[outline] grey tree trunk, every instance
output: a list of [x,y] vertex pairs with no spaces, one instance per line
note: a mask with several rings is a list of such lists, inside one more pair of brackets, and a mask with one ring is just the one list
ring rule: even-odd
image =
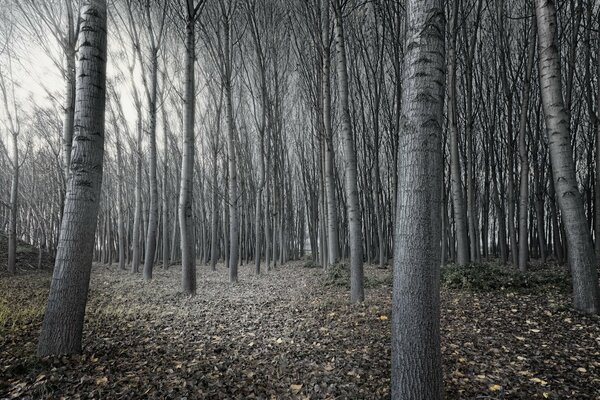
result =
[[364,301],[364,282],[362,236],[362,227],[358,191],[357,160],[349,110],[348,76],[347,69],[344,32],[341,0],[335,0],[335,22],[337,57],[337,68],[340,98],[341,128],[344,143],[345,161],[345,186],[347,201],[348,227],[349,231],[351,286],[351,302],[355,303]]
[[179,201],[180,240],[182,272],[182,288],[185,294],[196,295],[196,269],[195,238],[193,212],[194,152],[195,152],[194,120],[195,102],[194,92],[195,88],[194,60],[195,56],[195,16],[190,13],[192,7],[190,6],[191,0],[188,0],[188,17],[186,21],[186,28],[185,45],[186,49],[185,60],[185,81],[184,134],[181,181]]
[[227,137],[229,181],[229,244],[230,248],[229,255],[229,276],[230,282],[235,283],[238,279],[239,235],[238,197],[237,192],[237,172],[235,142],[235,132],[233,112],[232,87],[232,61],[230,47],[230,18],[231,9],[223,17],[223,31],[224,41],[223,48],[225,65],[223,66],[224,70],[223,82],[225,91],[226,109]]
[[158,49],[153,47],[151,56],[150,87],[150,92],[148,97],[149,103],[149,155],[149,170],[150,202],[149,206],[148,227],[146,237],[145,254],[143,275],[145,280],[151,280],[156,252],[156,240],[158,228],[158,192],[157,169],[156,120],[157,122],[157,103],[158,81]]
[[211,227],[211,270],[216,272],[216,266],[218,259],[218,213],[219,205],[217,188],[218,182],[218,151],[213,151],[212,158],[212,204]]
[[[74,48],[73,50],[73,54],[65,54],[66,64],[66,77],[65,81],[66,87],[66,93],[64,103],[63,137],[63,160],[65,172],[65,182],[68,182],[70,171],[70,165],[74,126],[75,89],[76,76],[75,65],[75,59]],[[65,47],[65,49],[69,49],[72,47]]]
[[117,217],[118,249],[118,267],[121,271],[125,269],[125,254],[126,250],[124,221],[123,198],[124,190],[123,161],[121,143],[120,132],[115,129],[116,139],[117,161],[117,176],[118,184],[117,203]]
[[104,121],[107,42],[106,21],[106,0],[85,0],[81,9],[81,31],[78,43],[77,80],[76,85],[78,101],[75,106],[75,125],[70,174],[58,248],[47,308],[42,326],[38,347],[38,355],[43,356],[54,354],[68,354],[81,352],[82,334],[92,260],[92,254],[101,192],[104,145]]
[[523,89],[523,99],[521,107],[521,111],[519,129],[519,144],[520,170],[519,218],[519,256],[518,265],[521,272],[527,271],[528,253],[528,216],[529,194],[529,164],[526,140],[526,133],[530,96],[530,85],[533,68],[535,51],[535,40],[536,36],[535,19],[532,18],[532,23],[529,36],[527,64]]
[[331,96],[330,75],[331,63],[329,30],[330,22],[329,4],[331,0],[321,0],[322,43],[323,51],[322,80],[322,105],[325,143],[324,166],[325,187],[326,191],[327,219],[328,265],[333,265],[339,261],[339,243],[337,207],[335,188],[334,155],[331,115]]
[[456,46],[458,30],[458,0],[454,4],[451,23],[451,36],[449,45],[448,66],[449,84],[448,91],[448,120],[450,143],[450,167],[452,200],[456,230],[456,239],[457,243],[456,256],[456,263],[459,265],[465,265],[470,262],[467,223],[467,210],[463,192],[462,177],[460,169],[460,161],[458,139],[457,111],[456,82],[457,67]]
[[12,274],[16,273],[16,262],[17,240],[17,233],[16,229],[17,225],[17,218],[19,206],[18,203],[19,175],[19,163],[18,140],[18,131],[12,131],[12,158],[13,170],[10,193],[10,199],[8,235],[8,272]]
[[403,131],[400,135],[399,154],[399,180],[395,237],[393,294],[392,309],[392,399],[413,400],[436,400],[443,398],[440,334],[440,254],[441,225],[440,200],[443,169],[442,162],[442,151],[445,51],[444,39],[445,21],[443,0],[408,0],[407,5],[407,35],[401,116]]
[[138,109],[137,134],[137,151],[135,163],[136,167],[135,184],[135,205],[133,231],[132,244],[132,254],[131,273],[138,273],[141,257],[141,248],[140,243],[142,220],[142,168],[141,161],[142,153],[141,155],[142,125],[140,112]]
[[577,310],[588,313],[595,314],[600,311],[600,301],[595,256],[589,231],[588,231],[583,203],[576,178],[567,113],[562,96],[562,91],[559,47],[558,42],[555,0],[536,0],[536,14],[537,20],[540,85],[548,138],[554,185],[565,229],[568,251],[567,257],[572,276],[574,305]]
[[163,107],[163,165],[162,188],[162,263],[164,269],[168,269],[170,263],[169,254],[169,212],[168,173],[168,134],[169,130],[168,119],[165,109],[167,108]]
[[0,89],[2,93],[2,98],[5,112],[12,140],[12,147],[11,151],[12,155],[11,168],[12,166],[12,174],[9,205],[8,228],[8,253],[7,268],[9,273],[15,274],[16,268],[17,231],[16,233],[18,210],[19,166],[18,138],[20,131],[20,123],[17,108],[14,104],[14,116],[10,110],[5,77],[2,70],[0,70]]

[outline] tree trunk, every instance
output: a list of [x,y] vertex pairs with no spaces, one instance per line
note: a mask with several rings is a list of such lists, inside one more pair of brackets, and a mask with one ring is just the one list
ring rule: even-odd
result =
[[331,58],[330,54],[329,21],[329,6],[330,0],[321,0],[322,43],[323,51],[322,78],[322,104],[325,146],[324,164],[327,216],[328,264],[333,265],[339,261],[339,241],[337,208],[338,206],[335,193],[334,180],[334,154],[332,130],[331,115],[331,99],[330,70]]
[[580,311],[594,314],[600,312],[600,301],[595,257],[590,234],[587,228],[583,203],[576,178],[567,113],[562,95],[559,47],[558,45],[555,0],[536,0],[536,14],[539,38],[538,43],[540,83],[553,175],[553,181],[565,229],[568,248],[568,260],[573,281],[573,295],[575,308]]
[[12,155],[13,171],[11,184],[10,197],[9,222],[8,239],[8,272],[12,274],[16,273],[16,262],[17,240],[17,234],[16,229],[17,225],[18,205],[19,173],[20,166],[19,165],[18,138],[18,133],[13,131],[12,136]]
[[519,221],[519,254],[518,265],[521,272],[527,271],[528,253],[528,215],[529,193],[529,164],[526,140],[526,133],[530,96],[530,85],[533,68],[535,51],[535,40],[536,36],[535,19],[532,19],[532,24],[529,35],[527,66],[525,74],[525,80],[523,86],[523,98],[521,110],[519,129],[519,145],[520,167]]
[[142,228],[142,163],[141,156],[142,127],[141,112],[142,111],[138,110],[137,133],[137,152],[135,162],[136,173],[135,180],[136,184],[135,191],[135,205],[133,231],[132,244],[132,258],[131,273],[138,273],[141,257],[141,249],[140,240]]
[[337,60],[338,78],[340,98],[341,124],[341,129],[344,142],[345,160],[345,185],[347,200],[348,225],[350,240],[351,302],[355,303],[364,301],[364,284],[361,216],[359,203],[357,177],[357,160],[349,110],[349,95],[344,32],[341,0],[335,0],[335,5]]
[[63,164],[64,162],[65,183],[68,182],[70,171],[70,165],[72,146],[74,127],[75,90],[76,75],[75,66],[75,53],[73,50],[73,54],[65,54],[66,68],[66,75],[65,79],[66,87],[66,91],[64,103],[63,138]]
[[194,228],[193,207],[194,157],[195,147],[194,124],[195,98],[195,84],[194,68],[195,52],[195,17],[189,14],[186,23],[185,85],[184,128],[184,138],[182,164],[181,183],[179,201],[180,246],[181,250],[182,278],[182,288],[185,294],[195,295],[196,291],[195,234]]
[[393,295],[392,308],[392,399],[418,399],[437,400],[443,397],[440,337],[440,228],[441,223],[440,198],[443,172],[442,161],[442,126],[443,122],[445,50],[444,41],[444,6],[442,0],[409,0],[407,6],[407,43],[405,57],[405,71],[402,101],[402,124],[404,132],[400,133],[399,158],[399,181],[395,238]]
[[85,310],[92,262],[92,254],[101,192],[103,155],[104,151],[104,121],[106,65],[106,0],[85,0],[81,9],[81,30],[78,46],[79,57],[78,61],[77,90],[80,95],[75,106],[75,131],[71,162],[71,170],[58,249],[48,302],[39,340],[38,355],[68,354],[81,352],[81,344]]
[[150,80],[149,111],[149,155],[148,153],[149,171],[150,200],[149,207],[148,226],[146,238],[144,269],[143,274],[145,280],[151,280],[156,252],[156,248],[158,227],[158,192],[157,169],[156,123],[157,117],[157,101],[158,79],[158,49],[152,48]]
[[454,1],[452,17],[451,37],[449,46],[448,65],[449,84],[448,91],[448,122],[450,134],[450,167],[452,198],[453,202],[457,244],[456,261],[457,265],[465,265],[469,263],[469,249],[467,225],[467,211],[463,192],[462,177],[460,169],[460,161],[458,139],[457,111],[456,84],[457,65],[456,54],[456,45],[458,30],[458,1]]
[[163,165],[162,188],[162,263],[164,269],[168,269],[170,263],[169,254],[169,212],[168,173],[168,147],[167,143],[169,129],[168,120],[164,105],[163,108]]

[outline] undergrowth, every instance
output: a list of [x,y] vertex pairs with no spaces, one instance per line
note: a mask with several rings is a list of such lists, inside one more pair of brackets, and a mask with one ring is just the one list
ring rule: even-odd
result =
[[561,268],[553,267],[523,273],[511,267],[492,264],[478,264],[466,266],[450,265],[441,268],[441,285],[447,288],[483,292],[497,290],[516,292],[546,292],[553,291],[568,292],[570,288],[570,277]]

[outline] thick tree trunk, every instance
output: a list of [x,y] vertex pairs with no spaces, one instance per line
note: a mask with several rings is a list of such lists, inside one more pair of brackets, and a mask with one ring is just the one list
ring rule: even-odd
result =
[[443,122],[445,50],[444,41],[444,3],[440,0],[409,0],[407,4],[407,42],[405,58],[405,71],[402,101],[402,124],[404,132],[400,133],[399,158],[399,180],[394,259],[394,279],[392,309],[392,399],[434,400],[443,398],[440,335],[440,228],[441,223],[440,198],[443,169],[442,164],[442,126]]
[[194,154],[195,150],[194,122],[195,100],[194,94],[195,86],[194,66],[195,54],[195,20],[193,16],[187,15],[186,28],[185,81],[184,134],[181,181],[179,200],[179,215],[182,274],[182,288],[185,294],[196,295],[196,269],[195,236],[193,213]]
[[68,354],[81,352],[82,334],[92,260],[92,254],[101,192],[103,155],[104,151],[104,121],[106,65],[107,46],[106,39],[106,0],[85,0],[81,9],[81,30],[78,46],[77,102],[75,108],[75,131],[71,162],[71,170],[58,249],[48,302],[39,340],[38,351],[39,356],[55,354]]
[[590,234],[587,228],[583,203],[576,178],[567,113],[563,100],[561,89],[560,57],[557,34],[555,0],[536,0],[536,14],[539,38],[538,43],[540,83],[553,175],[553,181],[565,229],[568,248],[568,260],[573,281],[573,295],[575,308],[580,311],[594,314],[600,312],[600,301],[595,257]]
[[357,160],[349,110],[349,98],[348,79],[343,20],[341,0],[335,0],[335,22],[336,37],[338,78],[340,98],[341,128],[344,143],[345,161],[345,185],[347,200],[348,225],[350,241],[351,300],[354,303],[364,301],[364,279],[363,266],[362,227],[358,191]]

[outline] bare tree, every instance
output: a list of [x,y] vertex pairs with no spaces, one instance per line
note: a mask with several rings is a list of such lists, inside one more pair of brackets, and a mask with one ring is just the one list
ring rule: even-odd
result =
[[358,192],[358,184],[357,163],[355,146],[349,110],[348,75],[347,68],[342,4],[341,0],[334,0],[336,45],[337,51],[337,65],[342,131],[345,154],[345,187],[347,199],[347,210],[349,225],[351,285],[351,302],[362,302],[364,298],[364,283],[362,237],[362,226]]
[[54,272],[38,346],[38,355],[42,355],[80,353],[85,310],[89,285],[94,241],[101,190],[104,146],[105,87],[106,73],[107,40],[106,19],[107,13],[106,0],[84,0],[80,15],[81,27],[78,44],[77,76],[76,89],[80,94],[75,106],[75,122],[74,143],[70,166],[71,172],[68,183],[64,214]]
[[445,18],[443,0],[408,0],[407,5],[407,20],[405,66],[401,116],[403,131],[400,136],[399,151],[399,180],[395,239],[392,314],[392,399],[425,399],[434,400],[443,398],[440,337],[440,245],[441,231],[440,197],[443,172],[442,165],[442,131],[444,98],[445,34]]
[[553,0],[536,0],[536,12],[538,36],[538,64],[541,92],[552,167],[552,177],[565,229],[568,249],[568,260],[573,280],[573,295],[575,308],[583,312],[597,314],[600,310],[600,297],[594,252],[590,235],[585,219],[584,207],[576,178],[568,119],[562,93],[560,58],[556,26],[557,22],[555,3]]

